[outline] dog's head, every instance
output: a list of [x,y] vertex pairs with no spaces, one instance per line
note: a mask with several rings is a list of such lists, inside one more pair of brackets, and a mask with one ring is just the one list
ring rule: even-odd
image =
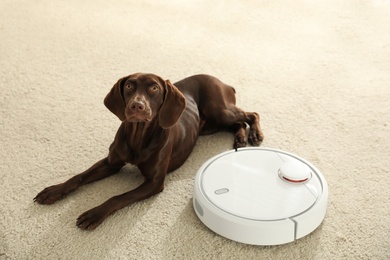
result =
[[133,122],[150,122],[158,115],[159,124],[163,128],[170,128],[177,122],[185,108],[185,98],[181,92],[168,80],[164,80],[157,75],[151,74],[136,73],[120,79],[118,81],[104,99],[104,105],[122,121]]

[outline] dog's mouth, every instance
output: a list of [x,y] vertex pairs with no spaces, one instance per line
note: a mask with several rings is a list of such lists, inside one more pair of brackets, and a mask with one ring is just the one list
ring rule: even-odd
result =
[[126,121],[131,123],[142,122],[149,122],[152,120],[149,118],[142,118],[136,117],[132,117],[130,118],[126,118]]
[[151,113],[147,111],[142,111],[144,112],[130,113],[126,113],[126,121],[129,122],[148,122],[152,121],[153,117]]

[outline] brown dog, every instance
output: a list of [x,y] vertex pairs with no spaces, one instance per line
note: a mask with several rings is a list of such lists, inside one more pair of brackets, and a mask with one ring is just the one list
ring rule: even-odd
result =
[[208,134],[227,129],[235,132],[234,148],[246,146],[246,124],[250,126],[248,140],[251,145],[259,145],[264,138],[260,128],[258,114],[245,112],[235,106],[235,90],[214,77],[206,75],[196,75],[182,80],[174,84],[155,75],[138,73],[120,79],[113,87],[104,100],[105,106],[123,121],[110,147],[108,156],[101,160],[85,171],[60,184],[48,187],[39,193],[33,200],[41,204],[51,204],[55,202],[85,184],[105,178],[118,172],[126,163],[130,163],[138,167],[145,179],[142,185],[131,191],[111,198],[102,204],[82,214],[77,220],[77,226],[82,229],[94,229],[101,224],[106,217],[118,210],[135,202],[145,199],[162,191],[164,187],[164,180],[167,173],[176,169],[182,165],[191,153],[200,134]]

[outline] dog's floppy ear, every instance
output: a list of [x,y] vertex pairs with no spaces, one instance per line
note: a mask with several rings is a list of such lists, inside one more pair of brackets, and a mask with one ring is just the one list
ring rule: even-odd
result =
[[105,106],[113,113],[122,121],[126,120],[125,113],[125,109],[126,105],[124,101],[123,94],[123,85],[128,77],[129,76],[119,79],[118,81],[112,88],[105,98],[104,101]]
[[169,80],[165,80],[165,95],[164,100],[159,112],[159,123],[162,128],[166,129],[172,127],[178,120],[182,114],[184,110],[186,105],[186,101],[184,96]]

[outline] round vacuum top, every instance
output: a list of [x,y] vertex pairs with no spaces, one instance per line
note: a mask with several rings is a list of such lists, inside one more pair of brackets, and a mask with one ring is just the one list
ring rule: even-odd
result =
[[201,192],[206,200],[214,206],[227,213],[240,218],[265,221],[285,219],[294,217],[310,209],[316,202],[318,198],[322,193],[322,183],[320,178],[311,165],[296,157],[288,153],[270,149],[246,148],[238,150],[240,152],[229,151],[213,158],[205,164],[200,171],[198,180]]

